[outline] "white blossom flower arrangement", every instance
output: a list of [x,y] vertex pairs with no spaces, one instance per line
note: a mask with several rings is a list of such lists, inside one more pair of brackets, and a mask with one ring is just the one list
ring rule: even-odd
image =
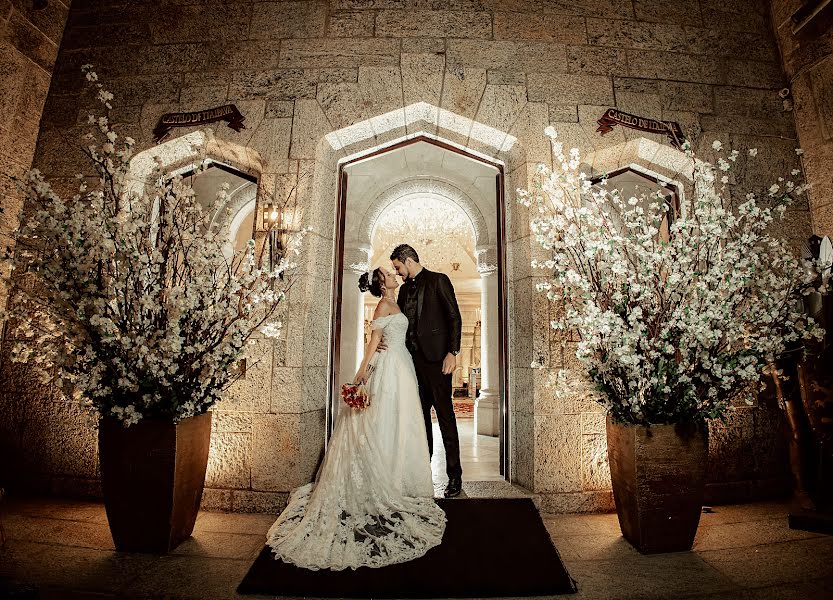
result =
[[[590,395],[603,404],[616,421],[643,425],[691,422],[724,417],[733,399],[758,388],[762,373],[773,360],[805,339],[822,337],[822,329],[801,311],[801,295],[809,292],[816,274],[792,254],[784,241],[770,234],[770,226],[784,214],[792,195],[801,195],[807,187],[783,179],[771,187],[765,202],[752,192],[737,206],[732,204],[726,177],[740,154],[734,150],[717,159],[718,167],[696,158],[687,144],[684,148],[693,169],[694,194],[684,200],[676,216],[660,192],[625,198],[619,190],[609,189],[604,179],[595,185],[581,169],[579,151],[574,148],[566,155],[552,126],[544,130],[553,143],[555,171],[541,164],[532,190],[518,190],[518,201],[531,209],[531,227],[535,238],[553,258],[531,263],[545,275],[538,287],[559,309],[550,327],[578,334],[576,354],[596,388]],[[575,381],[581,374],[558,373],[557,382]],[[717,154],[725,151],[718,141],[712,147]]]
[[130,137],[121,137],[108,120],[113,95],[105,90],[89,64],[82,68],[106,114],[88,117],[93,129],[85,152],[98,177],[89,185],[80,174],[78,192],[71,198],[61,198],[38,170],[32,170],[21,183],[29,206],[14,237],[13,251],[4,257],[11,262],[13,291],[3,318],[10,319],[16,341],[12,350],[13,361],[34,363],[46,381],[57,376],[63,390],[74,392],[95,418],[116,418],[127,426],[149,417],[177,421],[203,413],[222,397],[224,391],[240,374],[234,367],[255,335],[279,335],[278,309],[292,283],[293,262],[306,229],[292,238],[287,256],[272,271],[262,266],[262,253],[251,239],[243,251],[229,252],[228,219],[211,219],[226,202],[226,189],[219,190],[215,204],[205,209],[184,178],[157,173],[155,180],[136,193],[126,179],[135,143]]

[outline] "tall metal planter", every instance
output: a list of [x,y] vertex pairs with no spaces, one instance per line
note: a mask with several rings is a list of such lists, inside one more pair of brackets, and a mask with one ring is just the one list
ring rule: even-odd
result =
[[708,434],[706,426],[691,424],[640,426],[616,423],[608,415],[606,428],[612,485],[621,531],[626,539],[642,553],[654,553],[691,550],[699,522],[704,497],[708,451]]
[[117,420],[107,419],[101,421],[99,431],[99,451],[104,502],[112,536],[117,551],[129,552],[168,553],[189,537],[192,533],[202,497],[209,450],[211,427],[211,412],[183,420],[176,424],[166,420],[144,419],[126,428]]

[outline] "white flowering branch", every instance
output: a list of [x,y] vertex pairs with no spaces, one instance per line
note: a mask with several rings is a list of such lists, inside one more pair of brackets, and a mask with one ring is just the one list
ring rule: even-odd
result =
[[[823,336],[823,331],[801,311],[801,295],[810,292],[815,274],[791,254],[784,241],[768,233],[772,224],[783,216],[791,196],[803,194],[805,186],[781,179],[768,190],[772,209],[759,206],[759,199],[751,192],[740,206],[733,206],[726,185],[737,150],[718,160],[718,167],[696,159],[687,146],[686,152],[693,163],[694,193],[677,216],[660,192],[624,198],[619,190],[608,189],[605,179],[596,186],[579,168],[579,151],[573,148],[566,157],[552,127],[545,130],[552,140],[556,163],[555,172],[541,165],[533,190],[518,190],[519,202],[533,210],[531,226],[538,242],[553,255],[551,259],[532,264],[546,275],[537,288],[559,306],[561,317],[550,322],[553,329],[578,332],[577,356],[597,388],[599,400],[618,421],[650,425],[723,417],[731,400],[760,381],[761,373],[773,359],[806,339]],[[712,148],[719,152],[723,149],[717,141]],[[568,381],[561,372],[556,381]]]
[[[160,173],[139,193],[131,192],[126,180],[135,141],[118,135],[106,115],[88,118],[95,131],[85,151],[99,179],[91,189],[80,174],[78,192],[70,199],[61,198],[38,170],[32,170],[22,184],[27,200],[27,213],[14,237],[13,276],[14,290],[3,319],[9,319],[16,331],[12,360],[37,364],[45,380],[55,376],[81,395],[84,405],[99,417],[114,417],[129,425],[144,417],[178,420],[203,413],[222,397],[223,391],[239,376],[234,367],[255,334],[279,336],[281,325],[275,316],[293,281],[284,275],[293,271],[304,229],[291,238],[287,255],[273,270],[265,269],[251,239],[244,250],[229,253],[229,218],[212,219],[227,203],[227,184],[211,206],[203,208],[190,185],[181,178]],[[113,95],[104,90],[88,64],[83,69],[108,114]]]

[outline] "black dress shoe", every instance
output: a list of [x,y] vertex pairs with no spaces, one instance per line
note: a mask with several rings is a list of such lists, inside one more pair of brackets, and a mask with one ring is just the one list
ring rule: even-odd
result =
[[460,478],[451,478],[448,483],[445,489],[444,494],[445,498],[452,498],[458,496],[461,492],[462,482]]

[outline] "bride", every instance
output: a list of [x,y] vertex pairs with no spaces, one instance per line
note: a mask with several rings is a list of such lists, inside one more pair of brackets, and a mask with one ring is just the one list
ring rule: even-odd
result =
[[[408,319],[399,309],[394,296],[398,283],[394,273],[379,268],[360,277],[359,288],[381,298],[374,313],[373,332],[354,382],[366,381],[372,403],[364,410],[341,408],[330,443],[315,482],[294,490],[287,506],[267,533],[267,542],[276,558],[303,568],[342,570],[346,568],[379,567],[416,559],[441,542],[446,523],[445,513],[433,501],[433,485],[427,441],[414,366],[405,344]],[[385,352],[376,352],[382,339],[387,347]]]

